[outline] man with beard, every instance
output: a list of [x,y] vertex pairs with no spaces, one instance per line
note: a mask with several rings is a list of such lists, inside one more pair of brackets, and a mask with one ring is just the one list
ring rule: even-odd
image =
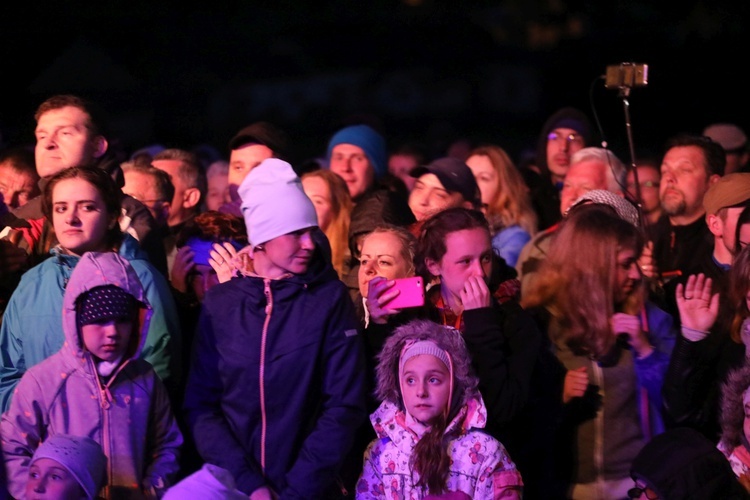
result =
[[710,259],[713,249],[714,237],[707,227],[703,199],[710,186],[723,175],[725,163],[725,155],[721,146],[706,137],[687,135],[679,135],[670,139],[667,143],[661,166],[660,198],[663,214],[656,224],[653,232],[656,236],[654,242],[654,258],[662,283],[667,283],[675,277],[686,276],[696,271],[702,263]]
[[679,318],[675,295],[677,283],[685,283],[689,275],[701,273],[705,262],[711,262],[714,245],[714,238],[707,224],[703,199],[710,186],[719,180],[723,174],[726,161],[724,151],[720,145],[707,137],[684,134],[678,134],[667,141],[660,169],[661,177],[659,195],[663,213],[649,233],[654,235],[653,248],[653,284],[651,298],[675,318]]

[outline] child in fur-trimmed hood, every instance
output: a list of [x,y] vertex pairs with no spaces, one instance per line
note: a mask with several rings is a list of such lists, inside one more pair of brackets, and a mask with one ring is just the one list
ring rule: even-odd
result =
[[458,330],[425,320],[415,320],[396,329],[386,342],[378,359],[376,396],[383,402],[370,418],[379,439],[373,441],[365,452],[363,472],[357,485],[357,498],[454,498],[458,496],[475,499],[521,498],[523,487],[521,476],[502,444],[481,430],[486,422],[486,409],[477,388],[478,381],[472,370],[470,356]]

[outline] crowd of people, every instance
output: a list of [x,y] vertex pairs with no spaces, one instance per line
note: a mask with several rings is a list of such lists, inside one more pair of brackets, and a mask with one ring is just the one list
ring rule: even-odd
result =
[[377,125],[360,121],[332,130],[319,158],[293,163],[294,139],[266,120],[250,123],[229,140],[225,158],[179,147],[145,146],[122,159],[113,153],[106,125],[96,104],[74,95],[54,95],[39,105],[33,143],[0,150],[0,434],[2,457],[0,498],[330,499],[355,498],[499,499],[750,498],[750,150],[745,133],[733,123],[708,124],[702,132],[675,131],[658,157],[624,159],[596,144],[587,113],[569,106],[556,111],[541,125],[534,159],[516,163],[499,141],[429,157],[416,144],[389,145]]

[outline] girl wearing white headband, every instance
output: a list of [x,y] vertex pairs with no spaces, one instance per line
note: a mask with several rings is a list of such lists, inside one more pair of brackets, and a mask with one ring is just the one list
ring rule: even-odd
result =
[[501,443],[481,430],[486,422],[486,409],[477,388],[478,381],[472,370],[470,356],[458,331],[427,320],[415,320],[396,329],[388,339],[379,357],[376,395],[383,402],[370,418],[378,438],[372,442],[365,453],[363,471],[356,488],[358,498],[433,498],[440,496],[469,499],[521,498],[523,485],[520,474]]

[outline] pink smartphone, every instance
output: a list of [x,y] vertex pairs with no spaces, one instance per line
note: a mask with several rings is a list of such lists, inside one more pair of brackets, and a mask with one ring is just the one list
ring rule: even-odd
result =
[[422,278],[418,276],[407,278],[395,279],[395,284],[393,288],[397,289],[401,292],[396,297],[385,306],[389,309],[401,309],[413,307],[418,307],[424,305],[425,295],[425,291]]

